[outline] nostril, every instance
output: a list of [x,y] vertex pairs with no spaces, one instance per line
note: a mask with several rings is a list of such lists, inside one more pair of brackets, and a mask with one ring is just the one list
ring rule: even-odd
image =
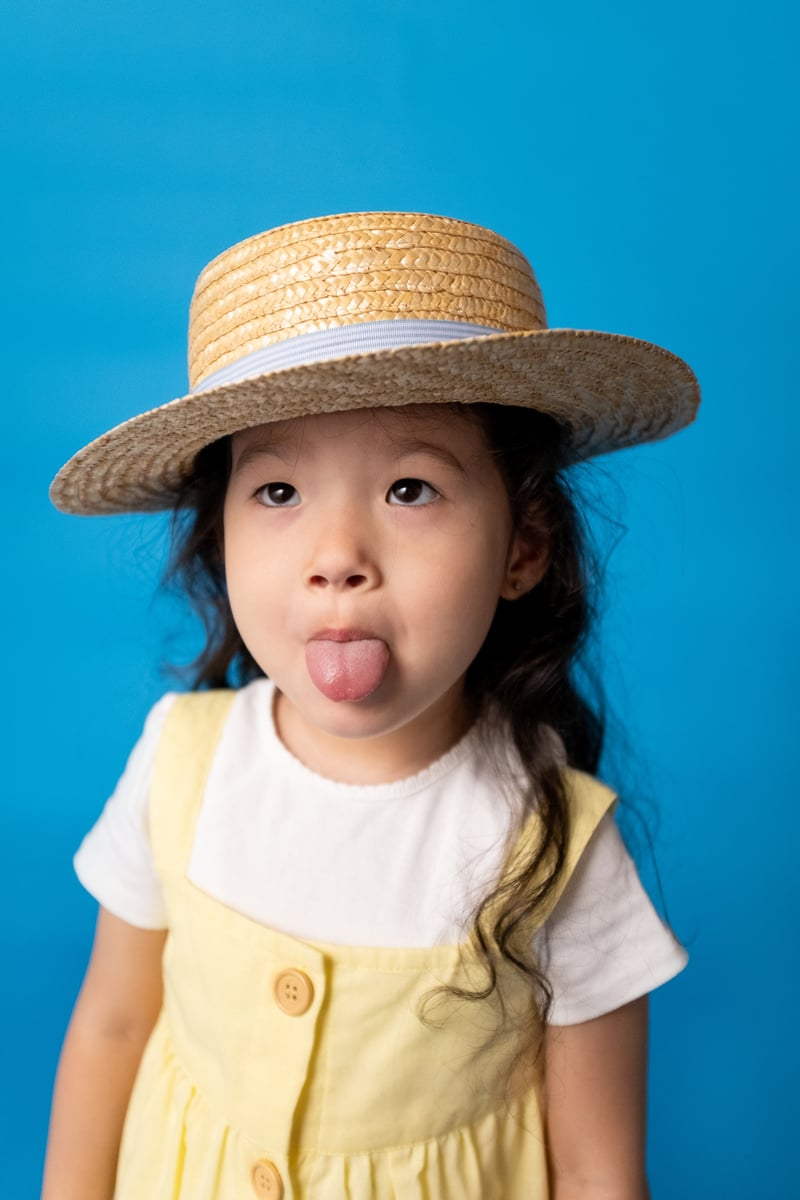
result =
[[318,589],[324,589],[332,585],[336,588],[351,589],[362,587],[368,582],[367,575],[356,573],[341,577],[334,573],[329,576],[318,573],[307,576],[307,586]]

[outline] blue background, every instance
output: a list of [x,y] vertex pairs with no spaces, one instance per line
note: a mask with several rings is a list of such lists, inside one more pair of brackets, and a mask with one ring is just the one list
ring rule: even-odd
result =
[[209,258],[244,236],[279,223],[328,212],[376,208],[436,211],[490,225],[524,249],[540,277],[552,324],[609,329],[656,340],[689,359],[701,380],[705,401],[698,424],[669,443],[620,454],[601,466],[610,507],[627,530],[611,561],[605,632],[607,679],[628,746],[618,741],[613,763],[630,794],[658,807],[657,856],[672,923],[693,954],[691,969],[653,998],[651,1158],[653,1197],[753,1197],[793,1190],[795,1148],[784,1132],[796,1091],[797,978],[794,885],[798,822],[793,783],[797,732],[796,298],[790,291],[797,274],[795,28],[788,3],[543,4],[362,0],[218,3],[42,0],[7,16],[0,70],[3,131],[5,514],[3,539],[8,787],[2,812],[3,1036],[9,1058],[2,1092],[3,1194],[36,1196],[54,1063],[90,943],[95,908],[71,876],[70,855],[111,789],[148,707],[165,686],[159,662],[189,644],[176,603],[153,597],[164,555],[161,518],[75,519],[52,512],[46,496],[50,476],[75,449],[119,419],[185,392],[185,321],[194,278]]

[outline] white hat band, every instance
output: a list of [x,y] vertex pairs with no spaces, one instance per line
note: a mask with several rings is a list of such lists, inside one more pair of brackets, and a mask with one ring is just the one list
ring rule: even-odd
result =
[[346,325],[296,335],[250,352],[210,374],[193,390],[198,393],[229,383],[233,383],[274,371],[347,356],[412,345],[455,341],[476,336],[509,332],[502,329],[457,321],[413,318],[394,318]]

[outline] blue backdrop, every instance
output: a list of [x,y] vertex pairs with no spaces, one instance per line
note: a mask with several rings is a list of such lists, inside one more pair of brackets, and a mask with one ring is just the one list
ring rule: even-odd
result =
[[605,635],[608,682],[631,752],[616,755],[628,790],[658,805],[657,856],[672,923],[693,954],[689,971],[653,998],[651,1172],[654,1197],[718,1198],[790,1194],[796,1149],[783,1130],[796,1093],[797,972],[793,901],[798,823],[791,768],[796,744],[797,525],[795,459],[798,425],[790,284],[798,270],[794,6],[766,0],[756,9],[733,2],[544,6],[532,0],[492,4],[423,0],[171,1],[41,0],[7,15],[0,75],[4,120],[4,408],[7,413],[4,522],[5,731],[10,772],[3,812],[3,1035],[10,1061],[3,1090],[4,1195],[36,1196],[57,1050],[88,952],[95,909],[71,875],[71,853],[108,795],[149,705],[166,686],[158,664],[190,641],[173,601],[152,599],[163,558],[164,526],[160,518],[68,519],[49,509],[46,485],[66,456],[112,423],[185,391],[185,320],[193,281],[203,264],[232,242],[271,225],[327,212],[376,208],[436,211],[487,224],[520,245],[540,276],[552,324],[616,330],[656,340],[687,358],[700,377],[705,399],[698,424],[669,443],[619,455],[603,465],[613,509],[628,529],[611,562]]

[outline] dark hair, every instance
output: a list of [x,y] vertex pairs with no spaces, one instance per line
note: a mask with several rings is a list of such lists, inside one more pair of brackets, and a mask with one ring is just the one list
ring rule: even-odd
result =
[[[568,474],[565,429],[552,418],[532,411],[493,405],[479,405],[476,409],[507,486],[515,528],[547,549],[547,569],[537,587],[513,602],[501,600],[489,633],[467,674],[467,688],[507,729],[529,779],[528,807],[536,806],[541,836],[527,856],[480,905],[473,926],[488,974],[484,989],[458,993],[464,998],[487,998],[497,985],[494,951],[533,982],[541,1021],[545,1023],[552,1003],[552,989],[533,956],[529,931],[561,882],[570,833],[563,764],[591,773],[597,772],[603,744],[604,724],[602,691],[585,655],[595,613],[594,594],[600,568]],[[583,692],[576,678],[579,674],[591,700]]]
[[[479,907],[475,915],[475,931],[487,974],[486,986],[473,990],[447,989],[464,999],[486,999],[497,987],[497,954],[533,982],[541,1020],[545,1022],[553,997],[547,978],[536,963],[527,931],[562,879],[569,836],[569,818],[563,778],[564,753],[569,765],[594,774],[600,757],[604,728],[600,688],[585,667],[584,655],[593,613],[592,592],[598,574],[586,530],[565,471],[566,449],[563,428],[552,418],[529,410],[488,404],[464,406],[449,406],[481,424],[505,482],[516,529],[546,547],[548,564],[542,580],[530,593],[510,602],[501,599],[488,635],[466,676],[467,692],[477,711],[506,727],[529,778],[528,807],[535,802],[541,821],[541,838],[528,857]],[[207,644],[191,667],[193,687],[237,687],[263,674],[245,646],[234,623],[227,598],[222,552],[222,510],[230,466],[229,440],[224,438],[201,451],[176,506],[173,530],[173,552],[166,580],[181,584],[204,624]],[[594,704],[583,695],[576,678],[579,672],[592,689]]]

